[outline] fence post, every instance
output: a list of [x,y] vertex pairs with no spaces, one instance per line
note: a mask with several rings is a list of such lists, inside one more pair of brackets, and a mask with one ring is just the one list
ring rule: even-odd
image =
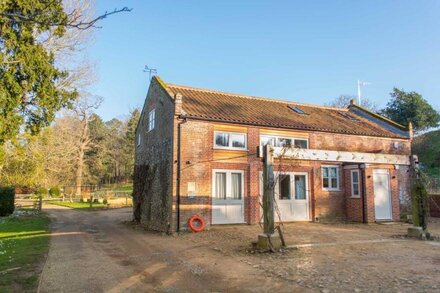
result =
[[42,211],[42,203],[43,201],[42,196],[39,196],[39,200],[38,207],[39,211]]

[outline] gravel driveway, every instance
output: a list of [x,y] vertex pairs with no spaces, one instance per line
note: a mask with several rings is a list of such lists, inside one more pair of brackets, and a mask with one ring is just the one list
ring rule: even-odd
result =
[[298,246],[298,248],[275,254],[261,253],[250,253],[249,244],[259,232],[259,226],[217,226],[209,231],[201,233],[185,233],[179,236],[170,236],[149,232],[125,223],[131,219],[131,209],[127,208],[93,212],[73,210],[56,206],[47,206],[46,210],[53,219],[53,235],[48,260],[42,275],[40,292],[266,292],[270,291],[279,292],[438,292],[440,288],[440,242],[425,242],[402,238],[407,226],[399,224],[394,225],[326,224],[297,223],[285,225],[285,234],[288,244]]

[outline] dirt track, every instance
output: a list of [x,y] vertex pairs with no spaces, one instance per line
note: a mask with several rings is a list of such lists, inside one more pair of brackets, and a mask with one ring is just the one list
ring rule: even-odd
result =
[[[213,253],[209,247],[198,246],[191,242],[175,241],[174,237],[134,230],[121,222],[130,219],[131,209],[117,209],[109,211],[96,212],[78,211],[61,207],[49,206],[46,210],[53,219],[53,235],[47,263],[42,276],[40,292],[143,292],[152,291],[177,292],[248,291],[266,291],[270,288],[282,290],[283,283],[274,283],[272,279],[259,278],[260,273],[245,264],[238,263],[232,258],[226,258],[220,253]],[[295,290],[295,286],[290,286],[288,291]]]
[[400,238],[406,229],[406,225],[379,225],[311,224],[301,223],[289,224],[285,227],[288,244],[306,245],[298,249],[279,254],[251,254],[246,250],[259,231],[259,226],[220,226],[203,233],[188,233],[175,237],[148,232],[123,223],[131,218],[131,209],[119,209],[95,212],[79,211],[49,205],[47,211],[53,219],[53,236],[47,264],[42,275],[41,292],[231,292],[398,292],[437,292],[440,288],[440,242],[425,242]]

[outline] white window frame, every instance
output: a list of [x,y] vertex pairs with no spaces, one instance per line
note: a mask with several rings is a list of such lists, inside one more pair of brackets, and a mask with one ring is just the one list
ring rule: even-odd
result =
[[[277,201],[281,201],[279,202],[288,201],[308,201],[309,199],[309,187],[308,178],[309,174],[306,172],[283,172],[277,171],[279,172],[274,172],[274,177],[278,179],[280,175],[289,175],[291,180],[290,187],[290,199],[281,199],[279,198],[280,194],[279,195],[280,190],[280,180],[276,180],[275,185],[275,192],[279,196],[274,199]],[[305,176],[306,184],[306,198],[304,199],[296,199],[296,189],[295,176],[298,176],[297,175],[301,176]],[[262,180],[263,172],[260,171],[260,176],[261,180],[260,185],[260,191],[262,197],[263,195],[263,184]]]
[[[230,169],[213,169],[212,172],[212,194],[211,196],[213,201],[243,201],[245,196],[244,191],[244,185],[245,181],[244,176],[244,171],[242,170]],[[216,188],[216,173],[226,173],[226,199],[219,199],[215,196]],[[241,175],[241,199],[236,199],[232,198],[232,173],[240,173]]]
[[148,120],[148,132],[152,131],[155,127],[155,109],[151,109],[153,110],[149,111]]
[[[322,188],[323,190],[332,191],[339,191],[340,189],[340,183],[339,176],[340,178],[339,169],[340,169],[339,165],[322,165],[321,168],[321,174]],[[323,169],[326,168],[336,168],[336,176],[337,186],[336,188],[332,187],[331,186],[331,178],[329,175],[329,187],[324,187],[324,182]],[[328,173],[330,176],[330,169]]]
[[[360,198],[361,190],[360,191],[361,186],[360,179],[360,170],[358,169],[352,169],[354,170],[350,170],[350,179],[351,193],[351,197],[354,198]],[[354,194],[354,184],[355,184],[353,180],[353,173],[357,173],[358,175],[358,182],[356,183],[358,186],[358,194]]]
[[262,146],[262,137],[270,138],[287,139],[291,139],[294,143],[294,140],[302,140],[307,142],[307,148],[305,149],[309,149],[309,140],[308,138],[296,137],[287,136],[269,135],[265,135],[263,134],[259,136],[260,142],[260,146]]
[[141,144],[141,135],[142,134],[138,133],[137,138],[137,146],[138,148]]
[[[245,133],[234,132],[218,131],[214,131],[213,142],[214,149],[236,150],[240,150],[247,151],[247,134]],[[217,146],[216,143],[216,135],[219,134],[228,134],[229,136],[229,146],[225,147],[226,146]],[[244,141],[245,145],[243,148],[239,147],[234,147],[232,146],[232,142],[231,135],[243,135],[244,137]]]

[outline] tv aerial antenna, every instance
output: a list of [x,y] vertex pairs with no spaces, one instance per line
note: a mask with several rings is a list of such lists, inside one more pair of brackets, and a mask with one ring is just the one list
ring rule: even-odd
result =
[[149,74],[149,80],[151,80],[152,76],[155,74],[157,74],[157,69],[151,68],[147,66],[149,65],[145,65],[143,72],[145,72]]

